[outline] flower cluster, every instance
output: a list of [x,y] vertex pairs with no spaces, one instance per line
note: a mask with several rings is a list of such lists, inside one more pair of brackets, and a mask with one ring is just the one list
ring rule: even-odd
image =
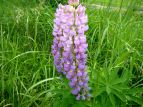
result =
[[69,78],[69,84],[72,89],[72,94],[74,94],[75,95],[77,100],[83,99],[84,100],[90,97],[90,95],[88,92],[89,89],[88,84],[88,80],[89,78],[86,71],[86,60],[87,56],[85,52],[86,52],[88,46],[86,42],[86,37],[84,33],[88,30],[88,24],[87,26],[88,19],[86,14],[85,13],[86,8],[84,6],[80,5],[76,8],[70,4],[74,4],[74,5],[80,1],[78,0],[74,0],[77,2],[72,2],[72,0],[69,0],[69,5],[66,5],[64,6],[60,4],[57,10],[56,9],[54,24],[54,28],[53,32],[54,38],[52,49],[52,52],[54,56],[54,63],[59,73],[61,73],[65,75],[68,80]]

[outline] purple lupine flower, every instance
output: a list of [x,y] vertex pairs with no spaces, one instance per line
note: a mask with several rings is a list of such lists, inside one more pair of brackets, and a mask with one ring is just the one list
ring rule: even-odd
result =
[[76,98],[76,100],[80,100],[81,97],[79,93]]
[[87,26],[88,19],[87,15],[85,13],[86,8],[84,6],[80,5],[79,4],[79,0],[69,0],[69,5],[61,5],[61,3],[56,11],[55,16],[53,33],[54,39],[53,41],[52,52],[54,56],[54,63],[59,73],[61,73],[66,76],[66,78],[70,81],[69,84],[69,85],[72,89],[71,93],[76,96],[76,99],[79,100],[81,99],[84,100],[90,97],[88,83],[89,78],[87,73],[86,70],[86,60],[87,56],[86,51],[88,46],[86,42],[86,38],[85,31],[89,30],[88,29],[88,24]]

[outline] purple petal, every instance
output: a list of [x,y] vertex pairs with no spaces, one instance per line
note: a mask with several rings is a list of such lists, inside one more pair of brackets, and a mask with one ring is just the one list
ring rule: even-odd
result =
[[75,85],[75,82],[70,82],[69,84],[72,89]]
[[77,89],[73,89],[75,90],[72,90],[72,94],[77,95],[79,91]]
[[76,100],[80,100],[80,94],[78,94],[76,98]]
[[80,70],[77,74],[78,77],[81,77],[82,76],[82,72]]
[[84,83],[81,81],[79,82],[79,86],[83,86]]

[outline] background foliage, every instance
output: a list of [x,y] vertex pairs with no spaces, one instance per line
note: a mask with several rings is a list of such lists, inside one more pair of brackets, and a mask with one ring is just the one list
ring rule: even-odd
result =
[[[74,97],[70,92],[70,89],[68,85],[68,81],[66,80],[57,73],[53,63],[53,58],[51,52],[51,47],[53,38],[52,34],[54,14],[58,3],[66,4],[66,0],[6,0],[0,0],[0,69],[0,106],[17,107],[88,107],[143,107],[143,20],[143,16],[136,13],[133,9],[143,4],[141,0],[134,1],[128,0],[118,0],[117,2],[109,0],[81,0],[82,4],[87,5],[87,13],[89,17],[89,31],[86,33],[89,46],[88,51],[88,59],[87,63],[88,67],[88,71],[90,78],[89,85],[90,83],[92,98],[88,101],[76,101]],[[109,7],[114,6],[122,6],[127,8],[127,12],[115,11],[110,11]],[[107,5],[107,8],[103,10],[98,10],[93,7],[88,6],[93,3]]]

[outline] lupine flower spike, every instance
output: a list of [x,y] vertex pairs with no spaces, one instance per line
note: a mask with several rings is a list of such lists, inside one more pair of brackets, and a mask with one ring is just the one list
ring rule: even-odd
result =
[[52,52],[54,56],[54,63],[59,73],[61,73],[66,76],[66,78],[70,80],[69,84],[72,89],[71,93],[76,96],[76,99],[79,100],[84,100],[89,98],[90,97],[88,83],[89,78],[87,73],[86,70],[86,57],[87,59],[86,51],[88,46],[86,42],[86,35],[84,34],[88,29],[88,24],[87,26],[88,19],[87,15],[85,13],[86,8],[83,6],[79,4],[79,0],[69,0],[68,3],[70,5],[63,5],[59,4],[58,8],[56,11],[55,16],[53,33],[54,39],[52,47]]

